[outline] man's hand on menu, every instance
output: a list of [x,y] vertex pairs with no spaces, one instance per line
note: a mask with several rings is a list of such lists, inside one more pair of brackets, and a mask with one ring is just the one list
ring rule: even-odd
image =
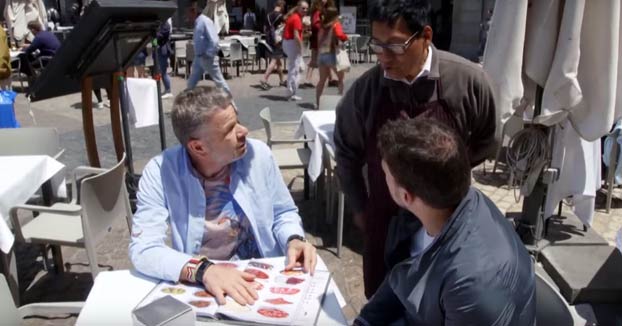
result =
[[296,267],[302,266],[304,271],[309,273],[313,275],[317,261],[316,247],[307,242],[296,239],[292,239],[288,244],[287,253],[287,259],[288,264],[286,265],[285,270],[290,270]]
[[203,283],[207,291],[214,295],[219,305],[226,304],[225,295],[232,297],[238,303],[242,305],[250,304],[251,306],[258,298],[257,292],[251,283],[255,280],[255,276],[249,273],[239,271],[233,268],[217,265],[213,265],[207,268],[203,277]]

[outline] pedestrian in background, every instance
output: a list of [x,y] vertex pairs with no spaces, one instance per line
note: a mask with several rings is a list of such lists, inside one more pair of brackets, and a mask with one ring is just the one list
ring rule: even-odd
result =
[[311,5],[310,11],[311,21],[311,35],[309,39],[311,54],[311,58],[307,66],[308,68],[306,76],[306,80],[305,84],[313,86],[313,72],[318,66],[318,38],[319,32],[321,28],[322,22],[322,14],[325,9],[329,7],[335,7],[334,0],[314,0]]
[[299,86],[299,77],[301,72],[304,68],[304,63],[302,54],[303,44],[303,26],[302,19],[307,13],[309,6],[307,2],[303,0],[298,2],[292,13],[287,17],[283,37],[283,50],[288,59],[288,63],[287,67],[288,71],[288,76],[287,85],[290,95],[289,99],[292,101],[298,101],[302,99],[297,94]]
[[316,89],[316,104],[319,109],[319,99],[323,92],[326,83],[332,70],[337,75],[338,81],[338,89],[339,95],[343,95],[344,87],[344,80],[345,70],[337,71],[337,51],[341,45],[340,42],[345,42],[348,38],[344,32],[339,20],[339,16],[337,8],[333,6],[325,9],[322,19],[322,25],[318,37],[318,60],[320,76]]
[[191,69],[191,73],[187,85],[187,89],[191,89],[195,87],[204,74],[208,73],[217,86],[225,89],[230,92],[230,89],[221,72],[217,57],[219,49],[218,42],[218,32],[214,23],[210,18],[198,11],[196,6],[190,6],[188,12],[188,17],[194,21],[194,25],[193,42],[195,55]]
[[161,77],[164,86],[164,90],[161,96],[163,99],[172,98],[170,78],[167,71],[168,67],[168,60],[173,51],[171,46],[170,37],[172,26],[172,19],[170,18],[161,25],[156,36],[157,47],[154,53],[154,61],[157,60],[160,69]]
[[265,90],[269,90],[271,87],[268,82],[269,77],[276,69],[279,79],[280,85],[287,86],[283,79],[282,62],[284,55],[282,48],[282,40],[280,39],[283,35],[276,35],[280,26],[284,24],[284,17],[283,13],[285,9],[285,0],[278,0],[275,4],[273,11],[268,14],[267,17],[264,28],[264,32],[266,36],[266,42],[269,47],[268,56],[270,60],[262,80],[260,82],[260,87]]
[[253,12],[251,8],[247,8],[247,12],[245,14],[243,18],[243,25],[244,29],[249,30],[254,30],[255,28],[256,20],[256,16],[254,12]]

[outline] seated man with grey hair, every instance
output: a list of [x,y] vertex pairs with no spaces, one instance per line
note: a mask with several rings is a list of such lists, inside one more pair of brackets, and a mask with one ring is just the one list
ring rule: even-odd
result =
[[[248,130],[240,124],[230,94],[222,88],[202,86],[181,93],[175,99],[171,116],[174,132],[180,143],[152,159],[146,166],[141,177],[137,197],[137,210],[133,218],[131,241],[129,248],[130,258],[136,270],[149,276],[168,281],[182,281],[202,284],[221,304],[225,304],[224,295],[228,295],[241,304],[253,304],[257,297],[252,275],[232,268],[214,264],[208,259],[221,260],[258,258],[287,255],[287,270],[301,265],[306,272],[313,273],[316,262],[316,248],[304,240],[304,232],[298,211],[267,145],[260,141],[246,138]],[[164,244],[169,226],[172,240],[172,248]]]

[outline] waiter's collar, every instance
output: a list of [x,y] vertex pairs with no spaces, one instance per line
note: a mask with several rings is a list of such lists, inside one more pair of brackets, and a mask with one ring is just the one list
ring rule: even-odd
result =
[[426,77],[431,74],[432,68],[433,48],[430,44],[430,46],[428,46],[428,54],[425,62],[422,69],[419,73],[414,79],[410,81],[405,78],[398,79],[394,78],[391,77],[387,75],[386,71],[384,71],[384,78],[395,81],[401,82],[410,85],[414,84],[419,78]]
[[428,56],[425,61],[423,65],[423,69],[419,73],[416,78],[409,82],[406,78],[399,79],[395,79],[388,76],[385,71],[381,69],[383,76],[380,83],[386,86],[397,83],[409,86],[413,84],[422,77],[428,77],[428,79],[439,79],[438,58],[438,51],[434,45],[430,45],[428,48]]

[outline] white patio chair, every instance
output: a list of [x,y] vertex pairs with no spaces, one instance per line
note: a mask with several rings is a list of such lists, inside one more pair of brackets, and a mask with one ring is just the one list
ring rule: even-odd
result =
[[251,70],[249,71],[253,72],[254,70],[255,64],[258,60],[257,53],[257,44],[251,44],[247,46],[247,50],[245,53],[245,58],[244,62],[245,70],[248,71],[248,65],[250,62],[251,66]]
[[244,61],[243,46],[239,41],[231,39],[230,47],[229,56],[228,56],[224,58],[228,63],[232,70],[234,66],[234,62],[237,66],[237,71],[236,75],[240,76],[239,75],[239,66],[244,64]]
[[185,71],[184,79],[188,79],[191,73],[192,63],[194,59],[195,54],[194,50],[194,46],[193,43],[188,41],[187,43],[186,41],[186,46]]
[[[185,65],[187,56],[186,49],[186,47],[188,42],[189,41],[185,40],[174,41],[175,45],[175,62],[174,71],[175,75],[179,75],[179,68],[180,64]],[[188,68],[189,67],[185,66],[184,77],[186,79],[187,79],[188,73]]]
[[302,168],[304,171],[305,197],[308,197],[309,178],[307,170],[311,153],[310,148],[281,148],[275,149],[272,145],[291,144],[304,144],[312,141],[290,138],[277,138],[273,136],[273,132],[276,127],[296,127],[301,123],[298,121],[288,121],[276,122],[272,121],[270,107],[266,107],[260,111],[260,116],[264,125],[267,138],[267,144],[272,150],[273,155],[280,169],[293,169]]
[[320,111],[325,110],[330,110],[334,111],[342,97],[341,95],[323,95],[321,96],[320,97],[319,104],[319,108],[318,108]]
[[0,156],[17,155],[48,155],[58,160],[65,151],[61,148],[58,131],[54,128],[40,127],[34,127],[30,128],[22,128],[0,129]]
[[[125,186],[125,154],[121,161],[109,170],[90,167],[79,167],[74,170],[72,184],[72,199],[70,203],[57,203],[50,207],[30,205],[22,205],[14,207],[10,210],[10,216],[15,229],[16,240],[26,243],[81,247],[86,249],[92,275],[94,280],[99,271],[95,249],[96,245],[105,235],[111,231],[111,227],[117,218],[125,216],[129,229],[132,214]],[[36,217],[24,225],[19,222],[17,211],[24,210],[41,213]],[[78,203],[76,181],[80,176],[96,173],[81,180],[79,193],[80,203]]]
[[21,70],[21,61],[18,56],[14,58],[12,58],[10,63],[11,65],[11,84],[10,88],[12,91],[12,81],[20,81],[20,85],[22,92],[25,88],[24,87],[24,81],[28,81],[28,75],[24,74]]
[[19,325],[23,324],[23,319],[28,316],[41,316],[50,315],[73,314],[78,315],[84,305],[84,302],[60,302],[28,304],[17,308],[13,299],[4,275],[0,275],[0,303],[0,316],[2,316],[2,325]]
[[540,269],[536,268],[536,325],[549,325],[570,326],[575,325],[573,315],[568,304],[555,287],[540,275]]

